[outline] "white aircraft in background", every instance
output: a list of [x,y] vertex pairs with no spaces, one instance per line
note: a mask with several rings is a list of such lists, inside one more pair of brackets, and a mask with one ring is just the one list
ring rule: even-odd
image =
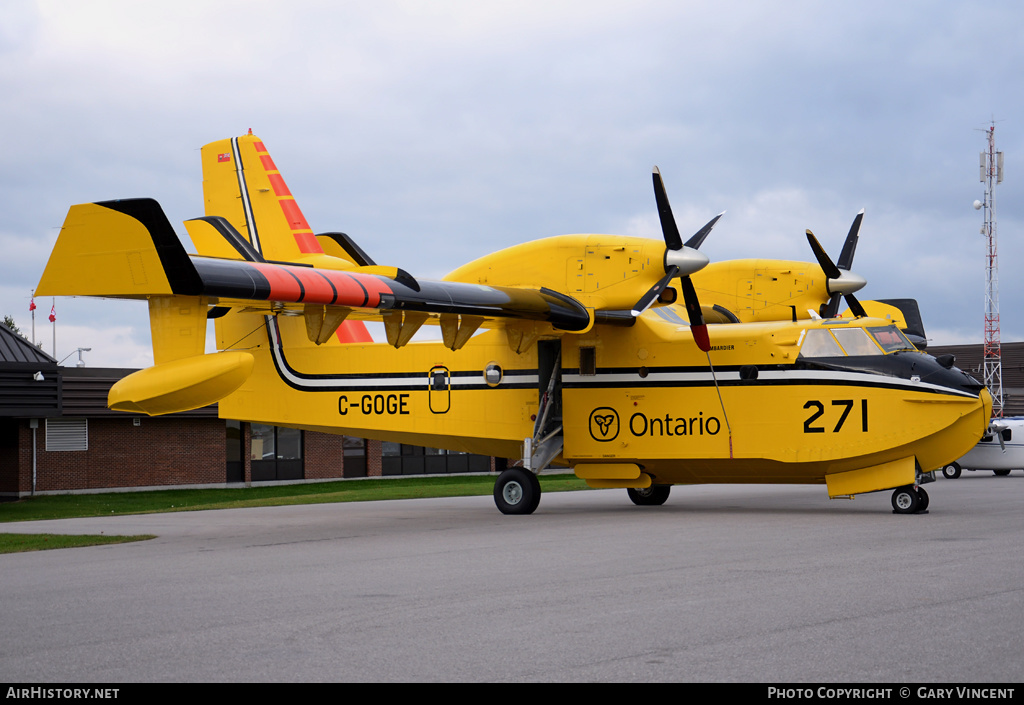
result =
[[993,419],[986,433],[975,447],[958,460],[944,466],[942,470],[944,477],[951,479],[960,477],[962,470],[991,470],[996,476],[1006,476],[1014,469],[1024,469],[1024,417],[1010,417],[1002,419]]

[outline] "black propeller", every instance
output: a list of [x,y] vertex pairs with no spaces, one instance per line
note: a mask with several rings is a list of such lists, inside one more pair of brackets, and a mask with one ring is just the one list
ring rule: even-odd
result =
[[849,271],[852,267],[853,260],[855,252],[859,239],[859,233],[864,215],[864,208],[856,215],[849,231],[838,261],[837,265],[839,269]]
[[684,299],[695,341],[700,349],[706,352],[710,347],[707,329],[690,275],[708,264],[708,258],[697,250],[722,215],[714,217],[684,244],[673,216],[659,169],[654,166],[653,181],[656,201],[666,246],[664,260],[665,276],[643,295],[630,312],[637,317],[657,300],[673,278],[679,276]]
[[841,298],[845,298],[850,309],[856,316],[865,316],[866,312],[853,295],[867,283],[864,279],[850,271],[859,237],[859,233],[864,213],[863,208],[854,219],[840,255],[838,264],[834,264],[810,230],[806,231],[808,241],[817,260],[827,278],[826,286],[830,299],[821,312],[822,318],[834,318],[838,313]]

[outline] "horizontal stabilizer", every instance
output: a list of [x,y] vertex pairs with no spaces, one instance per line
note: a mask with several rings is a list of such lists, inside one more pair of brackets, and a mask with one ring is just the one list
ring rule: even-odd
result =
[[198,295],[202,292],[203,283],[159,204],[151,199],[130,199],[77,205],[70,209],[35,294],[39,296],[74,295],[141,298],[151,295]]
[[198,252],[203,255],[227,259],[240,259],[250,261],[265,261],[261,254],[255,251],[249,243],[234,227],[227,219],[217,216],[208,216],[185,221],[185,226]]

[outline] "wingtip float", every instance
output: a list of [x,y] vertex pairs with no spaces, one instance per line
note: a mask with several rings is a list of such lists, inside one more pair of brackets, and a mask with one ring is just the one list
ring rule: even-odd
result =
[[[867,310],[891,310],[853,297],[865,282],[850,271],[864,211],[857,215],[837,264],[808,230],[814,262],[754,259],[711,262],[699,249],[722,215],[718,214],[683,242],[657,166],[652,173],[662,239],[590,234],[556,236],[517,245],[463,265],[438,282],[420,279],[397,267],[377,264],[348,234],[314,233],[261,139],[249,134],[212,143],[202,149],[205,214],[184,224],[198,252],[187,253],[157,202],[148,198],[72,206],[36,293],[144,299],[149,306],[155,365],[121,380],[107,400],[111,408],[139,413],[168,413],[218,402],[222,417],[524,460],[499,475],[493,496],[502,513],[529,514],[541,499],[537,473],[551,462],[567,465],[594,487],[624,487],[635,504],[661,504],[674,484],[713,483],[823,483],[832,497],[893,489],[893,511],[911,514],[929,505],[922,485],[975,444],[987,428],[992,400],[970,376],[917,350],[893,320],[867,317]],[[362,323],[382,321],[388,342],[373,344]],[[422,325],[440,326],[441,341],[412,342]],[[217,353],[205,354],[207,319],[214,319]],[[854,317],[835,317],[843,297]]]

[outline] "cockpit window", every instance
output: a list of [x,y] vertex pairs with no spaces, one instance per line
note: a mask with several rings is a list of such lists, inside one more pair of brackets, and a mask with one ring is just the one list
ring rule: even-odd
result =
[[894,352],[904,350],[917,350],[914,346],[898,328],[894,325],[882,327],[871,327],[866,329],[875,339],[886,353]]
[[800,353],[800,357],[843,357],[844,353],[842,349],[838,344],[829,331],[825,329],[808,329],[805,334]]
[[876,345],[865,331],[861,328],[850,328],[838,329],[832,331],[847,355],[854,356],[875,355],[879,355],[883,354],[882,350]]

